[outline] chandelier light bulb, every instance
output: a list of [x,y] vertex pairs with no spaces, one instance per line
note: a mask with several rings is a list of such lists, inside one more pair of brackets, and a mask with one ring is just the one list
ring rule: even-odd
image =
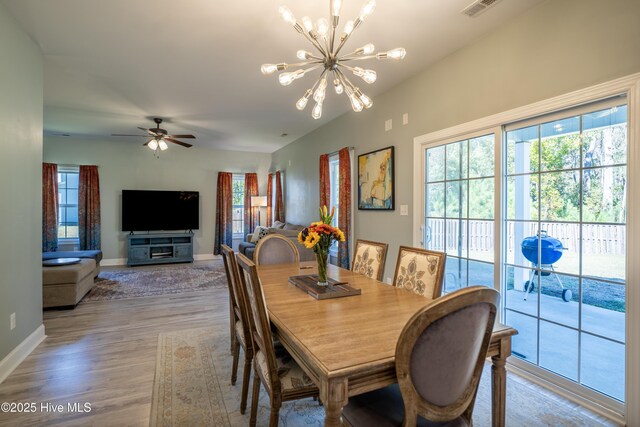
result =
[[359,88],[356,88],[355,92],[356,96],[358,96],[364,107],[364,108],[368,108],[367,109],[372,107],[373,103],[370,98],[359,90]]
[[161,139],[158,144],[162,152],[168,148],[167,143],[163,140],[165,139]]
[[155,139],[151,139],[153,140],[149,141],[148,145],[147,145],[151,150],[155,151],[158,147],[158,143]]
[[309,59],[313,56],[312,55],[310,52],[300,49],[302,50],[298,50],[296,55],[298,59],[303,60]]
[[375,46],[371,43],[369,43],[356,50],[356,54],[361,55],[368,55],[372,54],[375,50]]
[[359,112],[363,110],[363,105],[362,103],[352,91],[349,95],[348,94],[352,107],[352,108],[355,112]]
[[335,78],[333,84],[334,82],[334,87],[336,94],[340,95],[341,94],[344,92],[344,88],[342,84],[339,79]]
[[322,104],[326,95],[326,89],[327,85],[326,78],[323,78],[320,82],[313,96],[313,99],[318,103]]
[[363,21],[369,16],[372,14],[376,6],[376,1],[374,0],[369,0],[363,7],[360,12],[360,13],[359,17],[361,21]]
[[279,12],[284,21],[291,25],[295,25],[296,21],[295,17],[289,8],[285,6],[282,6],[279,8]]
[[344,28],[344,32],[346,35],[350,35],[353,31],[354,27],[354,21],[350,20],[348,21],[347,21]]
[[340,16],[340,10],[342,5],[342,1],[340,0],[331,0],[331,12],[333,17],[337,17]]
[[359,67],[354,67],[353,71],[354,75],[355,75],[362,78],[366,83],[371,84],[375,82],[377,78],[377,73],[373,70],[367,69],[363,69]]
[[314,28],[313,23],[310,17],[306,16],[305,16],[301,18],[303,25],[305,28],[307,32],[311,32],[313,29]]
[[296,108],[301,111],[304,110],[307,104],[309,98],[312,94],[312,91],[313,90],[309,89],[305,92],[304,96],[299,99],[296,103]]
[[322,103],[316,103],[312,111],[312,117],[317,120],[318,119],[320,119],[322,114]]
[[305,71],[300,69],[292,72],[284,73],[283,73],[279,75],[279,81],[281,85],[285,86],[290,85],[293,81],[298,79],[304,76],[305,72]]
[[386,52],[382,52],[375,55],[379,59],[388,59],[386,58],[400,60],[405,58],[406,54],[406,50],[403,48],[396,48]]
[[327,20],[323,18],[320,18],[316,23],[316,30],[319,36],[326,37],[329,31],[329,24]]
[[277,66],[274,64],[263,64],[261,67],[261,71],[263,75],[268,75],[272,74],[277,70]]

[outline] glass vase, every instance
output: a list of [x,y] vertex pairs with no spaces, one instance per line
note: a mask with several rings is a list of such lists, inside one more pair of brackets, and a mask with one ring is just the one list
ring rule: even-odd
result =
[[318,250],[315,254],[318,267],[318,279],[317,286],[328,286],[328,281],[327,272],[329,252],[328,250]]

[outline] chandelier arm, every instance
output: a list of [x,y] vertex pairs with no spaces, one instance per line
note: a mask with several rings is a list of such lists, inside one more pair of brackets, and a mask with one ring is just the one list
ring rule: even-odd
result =
[[290,64],[288,64],[288,68],[291,67],[302,67],[306,65],[315,64],[321,64],[325,61],[319,59],[318,60],[312,61],[308,61]]
[[360,25],[363,21],[358,17],[354,22],[353,28],[351,32],[347,34],[344,38],[342,38],[340,43],[337,48],[334,54],[337,57],[338,54],[346,42],[349,38],[356,30]]
[[329,54],[333,53],[334,47],[335,38],[336,30],[337,27],[339,22],[339,16],[333,16],[332,19],[332,29],[330,41],[330,45]]
[[354,91],[356,87],[344,74],[341,70],[337,69],[336,71],[338,72],[345,87],[349,87],[352,91]]
[[376,55],[356,56],[354,57],[349,55],[346,55],[340,58],[340,61],[352,61],[361,60],[372,59],[376,58]]
[[299,33],[301,34],[320,52],[323,57],[328,55],[327,54],[318,41],[309,34],[308,33],[303,31],[303,32]]

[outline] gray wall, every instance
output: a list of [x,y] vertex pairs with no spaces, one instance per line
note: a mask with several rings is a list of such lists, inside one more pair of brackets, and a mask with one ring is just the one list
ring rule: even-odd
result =
[[[374,107],[357,114],[351,111],[273,154],[272,169],[286,169],[286,202],[287,222],[302,223],[316,219],[318,200],[318,156],[345,146],[355,146],[355,156],[391,145],[395,146],[396,186],[396,210],[392,212],[355,211],[355,237],[390,242],[385,278],[393,275],[398,245],[412,245],[413,143],[414,137],[586,87],[640,71],[640,0],[550,0],[535,7],[485,37],[442,60],[382,95],[374,97]],[[331,96],[324,108],[348,100]],[[393,130],[384,132],[384,121],[393,118]],[[400,216],[400,204],[409,205],[409,216]],[[402,113],[409,113],[409,125],[402,126]],[[407,55],[420,55],[419,51]]]
[[[42,133],[43,79],[42,58],[38,48],[18,26],[4,6],[0,4],[0,192],[2,199],[0,206],[0,227],[2,238],[0,248],[0,361],[42,324],[41,231]],[[9,319],[10,313],[16,313],[16,328],[10,332]]]
[[126,258],[126,233],[121,231],[121,195],[123,189],[154,190],[184,190],[200,192],[200,229],[195,231],[194,255],[209,255],[213,254],[217,175],[218,171],[237,172],[257,172],[260,188],[260,194],[266,194],[266,179],[271,155],[265,154],[214,150],[200,147],[197,139],[192,148],[185,148],[173,145],[158,158],[140,142],[126,139],[118,140],[78,140],[73,138],[55,137],[46,137],[44,144],[44,161],[68,165],[95,164],[99,166],[101,198],[101,216],[102,250],[106,259]]

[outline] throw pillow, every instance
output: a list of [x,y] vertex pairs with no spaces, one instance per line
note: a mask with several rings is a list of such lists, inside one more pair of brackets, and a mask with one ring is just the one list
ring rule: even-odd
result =
[[273,226],[273,228],[280,229],[284,228],[285,224],[285,223],[278,221],[274,221]]
[[265,227],[261,227],[261,229],[259,232],[258,237],[256,241],[256,243],[261,239],[269,234],[270,230],[269,229]]
[[260,233],[263,229],[267,229],[266,227],[258,226],[255,228],[250,240],[251,243],[257,243],[257,242],[261,236],[260,237]]

